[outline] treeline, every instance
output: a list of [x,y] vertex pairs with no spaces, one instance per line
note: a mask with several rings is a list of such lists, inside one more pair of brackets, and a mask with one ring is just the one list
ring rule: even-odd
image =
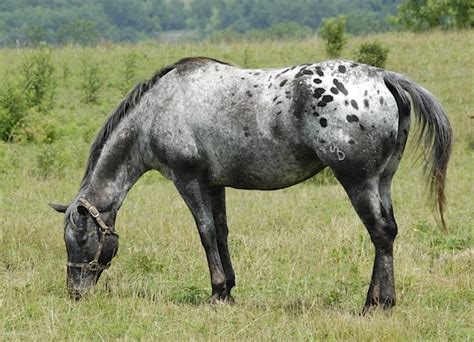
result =
[[44,42],[51,44],[69,44],[94,45],[101,41],[134,41],[158,37],[161,33],[172,31],[191,31],[193,39],[200,39],[208,37],[219,39],[243,38],[248,39],[299,37],[314,33],[319,29],[324,18],[345,15],[346,31],[350,34],[357,35],[396,29],[425,30],[435,27],[449,28],[454,27],[473,27],[474,13],[474,2],[469,0],[285,0],[0,0],[0,46],[29,46]]
[[240,34],[262,30],[288,23],[298,30],[315,31],[320,25],[323,18],[344,14],[347,16],[347,29],[349,33],[358,34],[388,30],[392,26],[386,19],[387,15],[396,13],[396,6],[399,0],[291,0],[149,0],[1,0],[0,5],[0,46],[33,45],[42,41],[53,44],[94,44],[100,41],[132,41],[157,37],[161,32],[181,30],[192,30],[197,33],[197,38],[207,37],[210,33],[220,31],[230,31]]

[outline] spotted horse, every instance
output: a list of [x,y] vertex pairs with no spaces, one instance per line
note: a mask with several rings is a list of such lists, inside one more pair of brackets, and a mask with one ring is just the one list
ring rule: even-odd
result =
[[375,247],[375,259],[371,281],[363,313],[375,306],[390,308],[395,304],[395,290],[393,269],[393,243],[398,231],[392,208],[391,183],[403,153],[409,132],[411,111],[421,127],[416,142],[425,152],[427,178],[444,223],[445,194],[444,187],[451,148],[452,133],[448,119],[440,104],[430,92],[400,74],[346,60],[335,60],[280,69],[243,69],[209,58],[195,57],[183,59],[164,68],[134,88],[109,117],[93,142],[85,173],[77,195],[69,205],[52,204],[53,208],[66,214],[64,236],[67,252],[67,279],[69,292],[73,298],[79,299],[94,285],[117,252],[119,239],[115,229],[116,216],[128,192],[140,176],[149,170],[157,170],[172,181],[193,215],[207,258],[212,288],[211,302],[232,302],[231,291],[235,285],[235,277],[228,248],[228,230],[226,217],[225,188],[272,190],[288,187],[310,178],[325,168],[330,168],[347,193],[355,210],[365,226]]

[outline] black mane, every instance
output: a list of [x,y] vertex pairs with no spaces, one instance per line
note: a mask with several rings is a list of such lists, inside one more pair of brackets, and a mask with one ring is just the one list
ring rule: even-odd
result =
[[95,167],[104,146],[113,131],[119,124],[131,111],[138,103],[144,94],[155,85],[158,80],[179,66],[190,63],[205,63],[211,61],[227,65],[227,63],[212,58],[204,57],[188,57],[180,60],[172,65],[166,66],[157,72],[150,78],[136,85],[120,103],[114,111],[109,117],[97,135],[91,147],[85,173],[81,183],[81,189],[85,186],[91,174]]

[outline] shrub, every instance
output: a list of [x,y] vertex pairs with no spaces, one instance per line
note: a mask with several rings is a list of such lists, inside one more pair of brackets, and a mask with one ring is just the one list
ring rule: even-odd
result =
[[360,46],[356,52],[356,60],[362,63],[382,68],[384,67],[387,59],[389,48],[384,46],[378,42],[373,42],[369,43],[365,43]]
[[339,57],[343,48],[347,42],[347,39],[345,35],[345,30],[346,16],[340,16],[336,18],[329,18],[324,20],[322,26],[320,30],[320,34],[321,38],[325,41],[325,47],[327,54],[331,57]]
[[60,176],[63,172],[68,163],[66,156],[62,152],[61,148],[57,147],[53,144],[48,145],[40,145],[40,146],[36,154],[37,174],[40,178],[46,178],[50,176]]
[[55,142],[57,135],[57,128],[52,118],[43,115],[32,108],[27,111],[27,113],[19,126],[12,135],[12,140],[16,142],[29,142],[49,144]]
[[52,62],[51,51],[48,47],[41,47],[33,52],[23,63],[21,69],[24,80],[23,79],[26,98],[29,107],[37,107],[42,112],[46,112],[53,104],[54,93],[56,85],[56,83],[53,78],[54,67]]
[[138,55],[134,52],[131,52],[124,57],[123,65],[124,67],[122,71],[122,77],[121,90],[123,94],[126,94],[134,84],[136,81],[137,59]]
[[99,103],[99,92],[102,86],[103,81],[100,76],[100,72],[98,66],[95,64],[90,63],[85,59],[82,64],[82,77],[81,88],[83,92],[83,102],[90,104],[95,104]]
[[13,83],[11,80],[7,80],[0,88],[0,139],[4,141],[11,141],[15,131],[21,125],[28,110],[24,93],[17,84]]

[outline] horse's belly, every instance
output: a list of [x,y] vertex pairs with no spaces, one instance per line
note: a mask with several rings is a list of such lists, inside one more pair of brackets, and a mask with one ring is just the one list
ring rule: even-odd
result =
[[242,189],[269,190],[283,188],[296,184],[314,175],[324,167],[317,157],[315,153],[311,151],[300,152],[296,153],[285,148],[275,149],[269,147],[262,149],[257,148],[251,149],[237,149],[232,152],[228,150],[217,158],[210,158],[210,163],[209,172],[211,185],[216,186],[225,186]]

